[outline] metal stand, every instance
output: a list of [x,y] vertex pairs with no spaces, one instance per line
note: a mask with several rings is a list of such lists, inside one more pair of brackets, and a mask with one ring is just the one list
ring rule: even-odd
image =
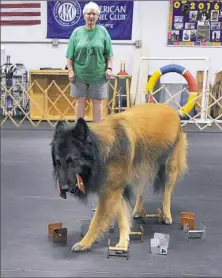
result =
[[190,230],[192,229],[190,229],[188,224],[185,224],[183,228],[185,234],[185,238],[187,239],[196,238],[201,238],[203,241],[206,237],[206,225],[205,225],[202,223],[200,223],[200,225],[199,229]]
[[140,239],[141,242],[143,242],[144,238],[144,230],[141,224],[140,226],[140,231],[138,231],[130,232],[129,237],[130,235],[130,239],[136,239],[136,238]]
[[107,257],[108,259],[110,256],[125,257],[126,257],[127,261],[129,258],[129,251],[130,247],[129,249],[130,242],[128,242],[128,247],[124,249],[122,248],[121,248],[111,245],[111,242],[109,238],[108,242]]

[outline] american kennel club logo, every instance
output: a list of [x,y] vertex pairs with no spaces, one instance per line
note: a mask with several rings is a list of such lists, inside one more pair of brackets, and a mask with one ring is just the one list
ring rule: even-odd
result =
[[76,24],[79,20],[81,16],[81,8],[78,2],[74,1],[68,1],[57,1],[54,7],[53,13],[54,15],[55,20],[61,25],[64,26],[71,26]]

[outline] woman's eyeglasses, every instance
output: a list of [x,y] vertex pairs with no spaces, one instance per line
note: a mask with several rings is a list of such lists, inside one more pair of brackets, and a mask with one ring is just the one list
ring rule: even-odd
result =
[[95,17],[95,16],[99,15],[96,13],[90,12],[92,13],[89,12],[85,14],[88,16],[92,16],[91,15]]

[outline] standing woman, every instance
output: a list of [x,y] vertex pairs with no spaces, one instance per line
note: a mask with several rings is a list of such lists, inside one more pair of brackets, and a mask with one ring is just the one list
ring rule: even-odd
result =
[[83,8],[83,13],[85,21],[85,25],[76,28],[73,32],[69,40],[66,56],[69,75],[68,76],[71,83],[71,96],[76,98],[76,108],[75,106],[76,120],[80,117],[84,117],[86,101],[87,97],[91,98],[93,103],[93,119],[95,123],[101,121],[103,113],[103,107],[102,100],[108,98],[107,91],[107,80],[111,78],[113,62],[113,50],[110,36],[105,27],[96,24],[99,17],[100,11],[99,7],[95,2],[90,2]]

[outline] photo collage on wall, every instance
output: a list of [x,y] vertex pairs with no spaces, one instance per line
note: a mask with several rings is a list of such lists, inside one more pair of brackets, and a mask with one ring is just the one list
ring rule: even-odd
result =
[[168,45],[206,46],[222,46],[222,0],[218,1],[171,1],[170,4],[169,24],[168,31]]

